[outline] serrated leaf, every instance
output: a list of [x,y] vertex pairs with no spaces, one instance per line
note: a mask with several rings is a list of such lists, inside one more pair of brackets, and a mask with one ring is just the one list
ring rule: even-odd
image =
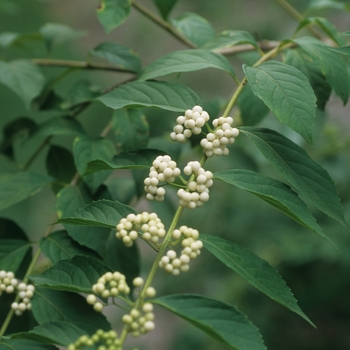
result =
[[6,86],[19,96],[23,101],[27,109],[29,109],[31,101],[37,96],[39,95],[45,83],[45,79],[37,66],[27,60],[13,60],[15,61],[8,62],[0,61],[0,83]]
[[54,180],[53,178],[43,174],[26,171],[27,172],[7,173],[0,173],[0,211],[15,204],[33,195],[42,189],[47,184]]
[[225,48],[232,47],[236,45],[243,44],[249,44],[256,48],[259,47],[255,39],[249,32],[240,30],[225,30],[214,37],[213,39],[202,46],[202,49],[211,50],[219,50]]
[[98,255],[92,250],[80,245],[76,242],[64,231],[56,231],[45,237],[40,240],[40,248],[45,256],[50,259],[52,263],[56,263],[60,260],[72,258],[77,255],[85,255],[92,256],[98,259]]
[[127,46],[110,42],[104,42],[95,47],[95,48],[89,52],[94,56],[99,57],[105,59],[114,64],[121,69],[132,72],[137,73],[141,70],[142,65],[141,63],[140,56],[135,52],[128,47]]
[[312,322],[303,312],[298,305],[297,302],[289,288],[278,272],[265,261],[247,249],[222,238],[215,236],[202,234],[200,238],[204,242],[204,247],[212,253],[216,257],[227,266],[236,272],[244,278],[251,284],[269,297],[297,314],[303,318],[313,326],[316,327]]
[[116,144],[119,149],[123,151],[132,151],[144,148],[146,147],[149,139],[149,126],[146,118],[144,114],[140,110],[136,109],[123,109],[114,111],[112,118],[112,123],[113,137]]
[[281,182],[268,177],[262,174],[248,170],[240,169],[232,169],[230,170],[215,172],[213,177],[254,194],[278,209],[300,224],[317,233],[322,237],[329,241],[329,240],[323,232],[308,209],[306,205],[290,187]]
[[[108,161],[112,158],[115,153],[115,148],[113,144],[109,139],[103,138],[99,138],[92,140],[85,136],[79,136],[74,140],[73,147],[73,153],[76,167],[80,175],[84,175],[86,167],[88,162],[94,159],[99,158]],[[110,173],[98,173],[100,174],[95,174],[84,176],[83,180],[85,181],[94,193],[100,185],[106,180]]]
[[222,70],[228,73],[233,77],[236,76],[231,65],[227,59],[222,55],[208,50],[198,49],[193,49],[187,50],[176,51],[169,53],[148,65],[141,72],[139,76],[139,80],[147,80],[156,78],[156,77],[168,75],[173,73],[188,72],[196,71],[207,68],[212,68]]
[[31,301],[33,314],[40,326],[48,322],[61,321],[66,322],[74,327],[77,326],[89,334],[93,334],[98,329],[102,329],[106,331],[111,329],[110,325],[103,314],[95,312],[91,306],[92,305],[88,305],[85,298],[75,293],[50,290],[45,288],[37,287],[34,296]]
[[308,37],[293,39],[304,51],[308,53],[319,66],[326,79],[335,92],[343,101],[345,105],[348,100],[350,92],[350,78],[346,63],[343,57],[330,49],[322,42],[314,38]]
[[198,96],[190,89],[184,86],[177,84],[172,84],[164,82],[141,82],[137,81],[122,85],[110,92],[96,99],[100,101],[108,107],[115,109],[120,109],[126,107],[154,107],[171,111],[182,112],[191,107],[202,104]]
[[68,217],[62,217],[58,219],[56,223],[61,223],[74,225],[87,226],[96,226],[110,228],[115,229],[121,218],[126,216],[131,213],[136,213],[133,208],[121,203],[113,201],[107,200],[99,200],[101,201],[96,201],[89,204],[75,212],[74,216]]
[[188,12],[179,17],[175,19],[171,20],[171,22],[179,32],[180,32],[193,43],[197,46],[200,47],[210,40],[215,36],[215,32],[211,24],[204,18],[195,13],[190,13]]
[[111,162],[107,162],[98,159],[90,161],[86,169],[86,174],[90,174],[96,172],[105,170],[124,169],[149,169],[152,165],[153,161],[160,155],[166,154],[162,151],[153,149],[142,149],[137,151],[131,152],[123,152],[116,156],[114,156]]
[[102,275],[111,270],[108,266],[96,259],[88,256],[79,256],[79,255],[70,259],[60,260],[51,267],[40,274],[28,276],[28,278],[34,282],[36,286],[41,286],[52,289],[57,290],[86,293],[92,293],[92,287]]
[[311,202],[323,212],[347,227],[343,212],[334,182],[329,175],[327,171],[314,161],[310,157],[305,150],[290,140],[275,131],[263,128],[251,127],[241,127],[240,131],[250,138],[264,156],[271,164],[292,186],[299,194],[303,198],[305,198]]
[[129,15],[131,7],[131,0],[100,0],[100,5],[97,10],[97,15],[100,22],[103,26],[106,32],[109,33],[115,28],[125,21]]
[[0,350],[24,350],[22,349],[29,350],[57,350],[56,346],[41,343],[36,341],[23,339],[1,339],[0,342]]
[[311,85],[317,98],[317,106],[322,110],[324,110],[326,104],[329,99],[332,90],[320,68],[309,55],[306,54],[303,50],[299,49],[295,49],[291,50],[287,50],[285,58],[285,63],[293,66],[298,69],[308,78]]
[[185,294],[180,294],[176,295],[170,295],[152,300],[152,302],[161,306],[184,319],[196,327],[204,332],[210,337],[234,350],[264,350],[266,348],[256,327],[249,321],[245,315],[238,311],[236,307],[227,304],[214,299],[210,299],[199,295]]
[[301,135],[307,142],[312,143],[312,129],[316,112],[316,98],[308,80],[299,70],[291,66],[275,61],[270,61],[262,64],[256,67],[244,67],[246,76],[255,95],[259,97],[272,111],[281,122],[286,124]]
[[0,239],[0,270],[11,271],[16,272],[24,258],[25,258],[26,254],[31,247],[31,244],[27,241],[15,239]]
[[153,0],[163,18],[166,19],[173,8],[177,2],[177,0]]

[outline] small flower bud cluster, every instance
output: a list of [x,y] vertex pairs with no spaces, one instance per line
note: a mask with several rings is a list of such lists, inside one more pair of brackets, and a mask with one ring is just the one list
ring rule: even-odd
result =
[[197,230],[190,228],[186,226],[181,226],[180,228],[173,231],[173,239],[177,240],[183,237],[182,244],[184,248],[181,252],[179,257],[177,257],[177,253],[173,250],[169,250],[166,255],[162,257],[159,263],[159,267],[164,269],[168,273],[170,273],[176,276],[180,274],[180,272],[186,272],[190,269],[189,262],[198,256],[203,245],[202,241],[198,240],[199,234]]
[[177,166],[176,162],[172,160],[170,156],[166,155],[164,156],[159,156],[154,160],[150,169],[149,176],[144,181],[144,188],[147,193],[146,198],[151,201],[153,200],[160,201],[164,200],[165,191],[164,187],[158,187],[159,182],[165,182],[170,183],[174,182],[176,177],[180,176],[180,170]]
[[30,301],[34,294],[35,288],[33,285],[27,285],[26,283],[20,282],[16,279],[14,273],[10,271],[7,272],[1,269],[0,274],[0,296],[4,292],[10,294],[14,292],[18,292],[20,300],[20,302],[13,302],[10,307],[15,311],[15,315],[19,316],[23,314],[23,312],[27,310],[31,310],[31,305]]
[[233,118],[229,117],[225,118],[221,117],[217,119],[214,119],[212,124],[217,129],[212,133],[208,133],[204,139],[202,139],[200,143],[204,151],[205,155],[209,158],[215,155],[228,155],[229,151],[226,145],[234,143],[235,139],[239,134],[239,130],[231,126],[233,122]]
[[148,302],[143,304],[141,310],[137,310],[136,308],[132,309],[129,314],[125,314],[122,318],[122,320],[126,326],[128,331],[134,337],[138,337],[143,334],[145,334],[155,329],[154,319],[153,306],[151,303]]
[[117,231],[116,236],[117,238],[122,240],[127,247],[131,247],[138,236],[138,231],[141,230],[143,239],[150,242],[156,243],[165,236],[166,232],[163,224],[158,217],[156,213],[150,213],[144,212],[141,214],[129,214],[127,217],[120,220],[116,227]]
[[124,275],[118,272],[107,272],[102,276],[98,279],[97,283],[92,286],[92,290],[94,294],[89,294],[86,299],[88,304],[93,305],[94,310],[98,312],[102,311],[104,305],[99,301],[97,299],[96,294],[102,298],[117,297],[121,293],[127,296],[130,292],[130,289],[126,282],[126,279]]
[[194,134],[196,135],[201,133],[202,128],[209,119],[209,114],[205,111],[203,111],[202,107],[198,106],[194,106],[191,111],[191,109],[186,110],[185,115],[177,117],[177,125],[173,128],[173,132],[171,132],[170,136],[171,140],[176,141],[183,143]]
[[101,344],[97,348],[97,350],[116,350],[120,349],[121,343],[120,339],[117,338],[117,333],[113,330],[108,331],[106,332],[101,329],[100,328],[97,332],[90,337],[86,335],[82,335],[75,343],[68,345],[67,350],[77,350],[82,349],[85,347],[91,347]]
[[209,171],[205,171],[201,166],[198,161],[190,161],[184,169],[184,173],[189,176],[195,173],[195,179],[188,183],[188,192],[184,189],[179,189],[177,193],[180,200],[180,205],[184,207],[188,207],[192,209],[203,206],[202,205],[209,200],[209,189],[213,183],[213,174]]

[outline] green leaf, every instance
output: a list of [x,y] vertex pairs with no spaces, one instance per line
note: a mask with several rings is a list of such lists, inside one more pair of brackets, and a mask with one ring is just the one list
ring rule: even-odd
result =
[[265,175],[248,170],[240,169],[230,169],[232,170],[220,171],[215,173],[213,177],[254,194],[278,209],[300,224],[317,233],[324,238],[328,240],[327,238],[308,209],[306,205],[290,187],[281,182],[265,176]]
[[27,172],[8,173],[4,173],[0,174],[0,211],[15,204],[33,195],[42,189],[46,185],[54,179],[43,174],[26,171]]
[[111,329],[111,327],[104,315],[93,310],[92,306],[87,304],[85,298],[75,293],[51,290],[39,287],[40,288],[36,288],[34,296],[31,301],[33,314],[40,326],[48,322],[61,321],[68,322],[74,329],[77,324],[79,328],[89,334],[93,334],[98,329],[102,329],[106,331]]
[[219,50],[225,48],[232,47],[236,45],[243,44],[249,44],[256,48],[259,47],[255,39],[249,32],[240,30],[225,30],[217,35],[210,41],[205,44],[202,48],[208,50]]
[[152,300],[152,303],[158,304],[173,313],[184,319],[220,343],[227,345],[230,349],[239,350],[262,350],[266,348],[256,327],[240,312],[235,307],[217,300],[207,298],[199,295],[185,294],[180,294],[176,295],[170,295]]
[[326,104],[329,99],[332,90],[320,68],[314,61],[310,56],[300,49],[294,49],[292,50],[287,50],[285,58],[285,63],[293,66],[298,69],[308,78],[311,85],[317,98],[317,106],[322,110],[324,110]]
[[327,8],[341,10],[350,10],[350,5],[340,2],[332,0],[311,0],[308,5],[307,12],[311,12],[312,11],[325,9]]
[[255,68],[247,67],[244,70],[253,92],[257,96],[268,106],[281,122],[286,124],[301,135],[307,142],[312,143],[312,129],[316,112],[315,106],[316,98],[308,80],[299,70],[291,66],[275,61],[270,61],[262,64]]
[[204,242],[204,247],[228,267],[235,271],[255,287],[273,300],[279,303],[303,318],[313,326],[315,326],[312,322],[303,312],[298,305],[297,302],[292,293],[278,272],[265,261],[247,249],[236,244],[216,236],[202,234],[200,239]]
[[31,245],[28,241],[13,239],[0,239],[0,270],[11,271],[16,272],[24,258],[25,258],[26,254],[31,247]]
[[292,186],[297,191],[301,197],[305,198],[311,202],[322,211],[345,226],[347,227],[344,217],[343,212],[334,182],[329,175],[327,171],[314,161],[310,157],[305,150],[282,135],[272,130],[263,128],[249,127],[241,127],[240,131],[250,138],[264,156],[271,164]]
[[237,102],[240,110],[240,116],[244,125],[248,125],[249,126],[254,125],[260,122],[268,113],[269,109],[265,103],[253,93],[249,83],[247,83],[240,95]]
[[131,6],[131,0],[100,0],[100,5],[97,11],[97,15],[100,22],[103,26],[106,32],[109,33],[115,28],[125,21],[129,15]]
[[30,340],[22,339],[1,339],[0,342],[0,350],[53,350],[57,350],[56,346],[45,344],[43,344],[39,342]]
[[0,83],[6,86],[19,96],[23,101],[27,109],[29,109],[31,101],[37,96],[39,95],[45,83],[45,79],[37,66],[27,60],[13,60],[15,61],[8,62],[0,61]]
[[102,275],[111,270],[109,267],[96,259],[88,256],[79,256],[79,255],[69,259],[61,260],[56,263],[50,268],[38,275],[33,275],[29,276],[30,280],[34,281],[35,285],[57,290],[87,293],[92,293],[92,287]]
[[[112,158],[115,153],[115,148],[113,144],[109,139],[103,138],[99,138],[92,140],[85,136],[79,136],[74,140],[73,147],[73,153],[76,166],[80,175],[84,175],[86,168],[88,162],[94,159],[99,158],[108,161]],[[110,173],[99,173],[86,176],[82,179],[85,181],[94,193],[100,185],[106,180]]]
[[121,69],[135,73],[138,73],[141,69],[142,65],[141,63],[140,56],[128,47],[124,45],[109,42],[105,42],[100,44],[89,52],[94,56],[102,58],[116,65]]
[[116,156],[114,156],[111,162],[106,162],[102,160],[97,159],[89,162],[86,170],[86,174],[90,174],[96,172],[104,170],[125,169],[149,169],[157,156],[165,154],[163,151],[152,149],[142,149],[137,151],[131,152],[123,152]]
[[144,114],[140,110],[136,109],[122,109],[114,111],[112,119],[112,124],[113,134],[114,140],[118,148],[124,151],[131,151],[141,149],[146,147],[148,142],[149,136],[149,126],[146,118]]
[[329,50],[339,53],[345,56],[350,56],[350,46],[342,46],[340,47],[329,47]]
[[179,112],[184,112],[185,110],[194,106],[202,104],[198,96],[190,89],[184,86],[177,84],[172,84],[164,82],[141,82],[137,81],[122,85],[110,92],[96,99],[100,101],[108,107],[115,109],[120,109],[126,107],[154,107],[167,110]]
[[23,240],[27,241],[28,239],[24,231],[13,221],[8,219],[2,218],[0,218],[0,239],[10,239]]
[[47,23],[39,29],[39,32],[42,36],[45,42],[46,46],[48,52],[51,52],[54,46],[62,44],[76,39],[82,37],[87,33],[85,31],[77,30],[70,27],[68,25],[55,23]]
[[88,255],[93,257],[98,258],[97,254],[93,251],[85,247],[80,245],[76,242],[64,231],[56,231],[45,237],[40,240],[40,248],[45,256],[50,259],[52,263],[56,263],[60,260],[72,258],[77,255]]
[[348,101],[350,90],[350,78],[346,63],[343,57],[330,49],[322,42],[314,38],[308,37],[302,37],[294,40],[304,51],[308,53],[319,66],[326,79],[337,95],[343,100],[344,104]]
[[204,18],[195,13],[186,13],[176,19],[171,20],[171,22],[175,28],[193,43],[197,46],[200,47],[210,40],[215,36],[215,32],[211,24]]
[[102,200],[93,202],[78,210],[73,216],[69,217],[60,217],[56,223],[61,223],[74,225],[87,226],[95,226],[115,229],[121,218],[125,217],[131,213],[136,213],[133,208],[121,203],[108,200]]
[[231,65],[227,59],[222,55],[208,50],[198,49],[192,49],[190,50],[184,50],[171,52],[162,57],[145,67],[140,73],[139,80],[147,80],[156,78],[156,77],[168,75],[174,73],[197,71],[206,68],[213,68],[225,71],[233,77],[236,76]]
[[177,0],[153,0],[163,18],[166,19],[176,3],[177,3]]

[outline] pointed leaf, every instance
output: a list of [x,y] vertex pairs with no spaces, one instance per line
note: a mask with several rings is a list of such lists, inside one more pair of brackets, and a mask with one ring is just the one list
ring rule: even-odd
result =
[[163,18],[166,19],[167,19],[168,15],[171,11],[178,0],[153,0]]
[[78,255],[70,259],[61,260],[56,263],[50,268],[46,270],[41,274],[28,276],[28,278],[34,282],[36,286],[41,286],[52,289],[66,291],[88,293],[92,293],[92,287],[102,275],[111,270],[108,266],[96,259],[91,257]]
[[303,50],[299,49],[295,49],[291,50],[288,50],[285,57],[285,63],[293,66],[301,71],[309,80],[312,87],[317,98],[317,106],[322,110],[324,110],[326,104],[329,99],[332,90],[320,68],[309,55],[306,54]]
[[25,233],[14,221],[4,218],[0,218],[0,239],[12,239],[28,241],[28,239]]
[[31,101],[37,96],[39,95],[45,83],[45,79],[37,66],[27,60],[17,60],[9,62],[0,61],[0,83],[6,86],[14,92],[20,97],[21,97],[27,109],[29,109]]
[[343,57],[330,49],[322,42],[314,38],[308,37],[302,37],[294,40],[304,51],[308,53],[319,66],[322,72],[325,76],[328,82],[338,96],[343,100],[344,104],[348,101],[350,90],[350,78],[346,63]]
[[217,53],[211,51],[199,49],[193,49],[189,50],[185,50],[172,52],[162,57],[145,67],[140,73],[139,80],[147,80],[162,76],[168,75],[174,73],[196,71],[207,68],[213,68],[222,70],[228,73],[233,77],[235,77],[235,73],[229,61],[223,56]]
[[193,43],[197,46],[200,47],[210,40],[215,36],[215,32],[211,24],[204,18],[195,13],[186,13],[176,19],[171,20],[171,22],[176,28],[180,32]]
[[0,342],[0,350],[24,350],[22,349],[29,350],[57,350],[56,346],[41,343],[36,341],[23,339],[1,339]]
[[86,174],[94,173],[95,172],[104,170],[125,169],[149,169],[152,165],[153,161],[160,155],[166,154],[162,151],[153,149],[142,149],[137,151],[131,152],[123,152],[116,156],[114,156],[111,162],[107,162],[98,159],[90,161],[86,169]]
[[119,67],[121,69],[132,72],[137,73],[141,70],[141,61],[139,55],[133,51],[128,47],[124,45],[108,42],[104,42],[99,45],[89,52],[94,56],[99,57],[105,59]]
[[97,11],[97,15],[100,22],[103,26],[106,32],[109,33],[115,28],[125,21],[129,15],[131,6],[131,0],[100,0],[100,5]]
[[312,12],[316,10],[320,10],[328,8],[332,9],[343,10],[350,10],[350,5],[340,2],[332,0],[311,0],[308,4],[307,12]]
[[327,171],[311,159],[304,149],[294,143],[282,135],[272,130],[263,128],[249,127],[240,127],[241,132],[250,138],[264,156],[280,173],[302,197],[307,199],[322,211],[345,226],[347,227],[345,221],[343,212],[334,182],[329,175]]
[[315,326],[311,321],[302,311],[298,305],[296,300],[285,282],[274,268],[269,265],[269,264],[247,249],[236,244],[216,236],[202,234],[200,239],[204,242],[204,247],[212,253],[216,257],[227,266],[236,272],[248,281],[252,285],[272,299],[276,301],[303,318],[312,325]]
[[276,61],[270,61],[262,64],[255,68],[249,67],[245,67],[245,72],[253,92],[257,96],[268,106],[281,122],[286,124],[301,135],[307,142],[312,143],[312,129],[316,112],[316,98],[308,80],[298,69]]
[[16,272],[24,258],[25,258],[26,254],[31,247],[31,245],[28,241],[13,239],[0,239],[0,270],[11,271]]
[[184,86],[176,84],[172,84],[164,82],[141,82],[138,81],[124,84],[110,92],[96,99],[103,103],[108,107],[115,109],[120,109],[126,107],[154,107],[172,111],[181,112],[196,105],[200,105],[202,104],[198,96],[190,89]]
[[8,173],[4,173],[0,174],[0,211],[15,204],[33,195],[42,189],[46,185],[54,179],[46,175],[41,174],[27,171],[27,172]]
[[220,33],[210,41],[205,44],[202,48],[208,50],[219,50],[225,48],[232,47],[236,45],[243,44],[249,44],[256,48],[259,47],[255,39],[249,32],[240,30],[227,30]]
[[184,319],[220,343],[227,345],[230,349],[239,350],[264,350],[266,348],[256,327],[240,312],[235,307],[217,300],[204,297],[199,295],[185,294],[179,294],[177,295],[170,295],[152,300],[152,302],[161,306]]

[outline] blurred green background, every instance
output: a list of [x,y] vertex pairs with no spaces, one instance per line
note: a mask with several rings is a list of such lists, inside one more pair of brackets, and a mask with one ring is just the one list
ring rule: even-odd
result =
[[[184,213],[181,222],[205,233],[216,234],[249,248],[276,268],[293,291],[302,309],[319,328],[314,329],[300,318],[267,298],[205,252],[193,264],[189,273],[174,277],[160,273],[155,284],[159,294],[186,292],[205,294],[237,306],[261,331],[269,350],[350,350],[350,244],[349,235],[344,228],[330,220],[313,207],[313,213],[326,233],[339,248],[338,252],[328,243],[252,195],[218,182],[211,191],[211,201],[202,208]],[[169,51],[186,48],[182,44],[134,10],[125,23],[107,35],[98,21],[95,12],[98,1],[74,0],[0,0],[0,32],[30,33],[49,22],[65,24],[86,32],[85,36],[54,49],[50,58],[85,60],[89,50],[102,42],[111,41],[127,45],[140,54],[144,66]],[[249,0],[179,1],[170,17],[175,18],[186,12],[195,12],[209,20],[217,32],[227,29],[247,30],[258,39],[279,40],[290,37],[298,24],[274,0]],[[344,208],[346,220],[350,223],[350,166],[349,107],[343,107],[339,99],[332,95],[325,113],[319,112],[315,123],[314,146],[305,146],[312,157],[327,169],[336,182]],[[130,340],[130,346],[140,344],[140,349],[190,350],[195,349],[214,350],[223,348],[184,322],[160,310],[156,315],[157,330],[138,341]],[[39,239],[53,219],[55,198],[50,189],[45,189],[37,195],[1,212],[0,217],[14,220],[34,241]],[[205,101],[206,108],[213,111],[230,97],[234,89],[231,79],[221,71],[206,70],[198,72],[167,77],[167,81],[175,81],[190,87]],[[231,149],[229,157],[209,160],[207,165],[210,170],[220,170],[232,168],[243,168],[260,171],[273,177],[279,177],[242,135]],[[199,153],[188,145],[180,149],[166,139],[159,141],[172,130],[176,114],[158,110],[145,110],[150,126],[150,146],[157,146],[179,155],[181,165],[194,158],[198,159]],[[26,115],[40,123],[53,117],[53,112],[28,112],[16,95],[0,85],[0,127],[17,117]],[[82,78],[105,88],[126,78],[114,73],[76,71],[58,84],[57,91],[63,94]],[[78,117],[90,137],[98,137],[113,112],[96,101]],[[350,29],[350,13],[332,9],[310,11],[310,16],[325,16],[335,24],[341,32]],[[17,48],[3,55],[2,59],[29,58],[42,58],[45,50],[34,41],[30,46]],[[21,143],[20,138],[15,145],[16,158],[20,165],[25,162],[36,147],[36,143]],[[165,223],[169,222],[175,206],[175,195],[163,205],[151,204]],[[260,125],[273,128],[302,144],[297,135],[276,122],[271,114]],[[230,57],[238,76],[242,76],[241,65],[247,58],[243,55]],[[54,137],[53,143],[71,149],[73,137]],[[141,246],[145,274],[154,254]],[[46,154],[44,150],[31,168],[43,171]],[[1,155],[0,172],[14,170],[14,165]],[[290,1],[300,12],[307,8],[309,0]],[[47,77],[53,76],[63,69],[57,68],[43,68]],[[135,207],[142,211],[148,204],[141,200]],[[144,5],[156,11],[152,1],[141,1]],[[118,315],[110,314],[109,318],[118,325]],[[121,175],[130,178],[129,172]]]

